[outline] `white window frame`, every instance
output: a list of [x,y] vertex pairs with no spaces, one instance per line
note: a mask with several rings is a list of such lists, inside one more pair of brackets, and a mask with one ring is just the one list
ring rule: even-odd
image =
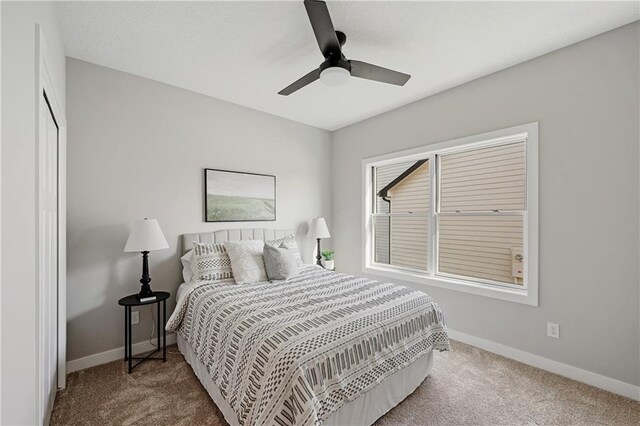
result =
[[[533,122],[522,125],[419,147],[369,158],[362,159],[362,273],[407,281],[428,286],[439,287],[538,307],[538,122]],[[436,156],[476,148],[481,148],[517,142],[525,140],[526,158],[526,211],[523,215],[524,240],[523,245],[524,258],[523,285],[515,285],[479,279],[475,279],[440,273],[435,276],[437,257],[437,237],[436,233],[438,216],[437,210],[436,171]],[[373,243],[373,220],[374,213],[373,184],[373,168],[402,161],[418,160],[428,158],[429,164],[431,192],[430,211],[428,223],[430,246],[428,252],[428,272],[382,264],[374,262]]]

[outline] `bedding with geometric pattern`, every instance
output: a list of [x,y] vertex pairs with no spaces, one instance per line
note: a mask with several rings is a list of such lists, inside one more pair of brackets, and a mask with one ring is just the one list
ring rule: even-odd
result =
[[234,410],[240,425],[319,425],[332,413],[377,385],[400,369],[409,365],[432,350],[449,350],[449,342],[442,312],[434,300],[426,294],[406,287],[324,270],[315,266],[304,266],[298,277],[284,281],[238,285],[227,282],[199,282],[184,291],[167,325],[167,330],[179,333],[189,344],[226,400]]
[[233,277],[231,262],[228,254],[223,244],[206,244],[194,242],[194,260],[197,272],[194,280],[219,280],[231,278]]

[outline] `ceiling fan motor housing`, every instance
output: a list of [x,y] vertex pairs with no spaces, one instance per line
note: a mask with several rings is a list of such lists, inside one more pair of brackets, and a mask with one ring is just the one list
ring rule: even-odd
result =
[[333,67],[339,67],[344,69],[351,73],[351,66],[347,59],[342,55],[336,59],[336,55],[330,55],[319,67],[320,72],[321,72],[328,68]]

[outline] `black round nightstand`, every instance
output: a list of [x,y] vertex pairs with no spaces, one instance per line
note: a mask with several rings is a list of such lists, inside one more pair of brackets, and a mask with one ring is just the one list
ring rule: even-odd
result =
[[[125,361],[128,362],[128,373],[131,373],[134,367],[146,360],[159,360],[166,361],[166,301],[171,295],[167,292],[160,291],[154,292],[155,300],[140,302],[138,294],[131,295],[120,299],[117,303],[125,308]],[[151,304],[157,304],[157,348],[144,357],[132,357],[131,307],[135,306],[141,306]],[[162,358],[156,357],[152,357],[155,353],[161,350],[160,330],[162,327]],[[161,325],[160,302],[162,302],[162,323]],[[132,365],[132,360],[139,360],[136,364]]]

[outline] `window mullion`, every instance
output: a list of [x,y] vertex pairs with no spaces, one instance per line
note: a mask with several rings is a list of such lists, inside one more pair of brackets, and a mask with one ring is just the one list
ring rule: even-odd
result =
[[438,192],[437,183],[437,173],[438,165],[436,162],[436,155],[432,153],[429,157],[430,169],[429,183],[430,185],[430,211],[428,227],[428,273],[435,276],[437,264],[437,217],[436,213],[437,209]]

